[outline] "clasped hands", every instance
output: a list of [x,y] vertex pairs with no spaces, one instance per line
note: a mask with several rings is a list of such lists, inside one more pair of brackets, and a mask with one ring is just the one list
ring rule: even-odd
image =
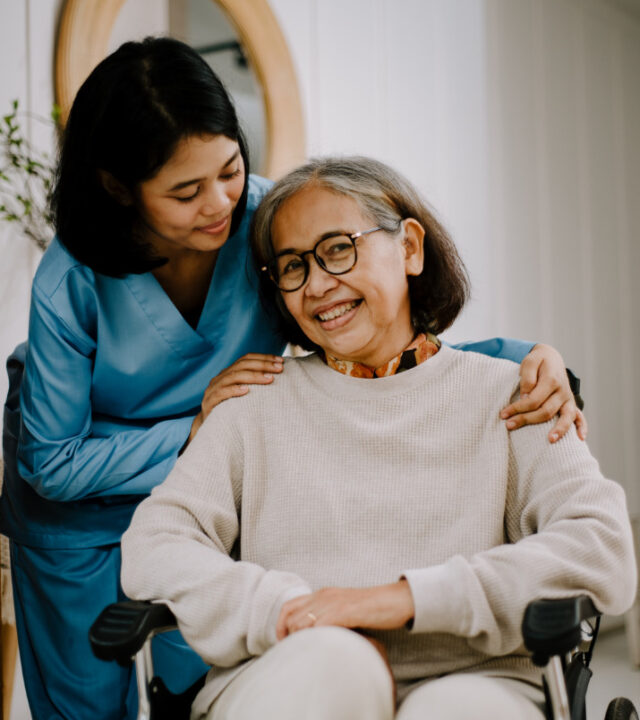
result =
[[365,588],[349,588],[331,587],[323,588],[310,594],[297,597],[285,603],[281,610],[276,628],[277,639],[281,640],[292,633],[314,626],[338,626],[352,629],[389,630],[402,627],[413,618],[415,612],[412,594],[407,581],[403,580],[390,584]]

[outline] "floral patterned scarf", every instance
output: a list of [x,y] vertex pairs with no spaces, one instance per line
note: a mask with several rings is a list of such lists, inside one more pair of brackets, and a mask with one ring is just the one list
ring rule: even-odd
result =
[[354,377],[363,378],[377,378],[389,376],[417,366],[437,353],[440,348],[441,344],[438,338],[430,333],[419,333],[405,350],[380,367],[372,368],[361,363],[353,361],[340,360],[326,353],[324,359],[327,365],[340,373]]

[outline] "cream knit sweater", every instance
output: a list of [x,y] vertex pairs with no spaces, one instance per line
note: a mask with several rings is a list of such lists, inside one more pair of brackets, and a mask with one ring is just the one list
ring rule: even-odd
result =
[[174,610],[184,637],[205,660],[217,666],[196,704],[195,716],[206,708],[244,662],[275,644],[275,625],[283,601],[324,586],[369,586],[392,582],[404,575],[410,584],[416,611],[412,629],[377,633],[386,645],[396,678],[400,683],[453,671],[472,670],[530,679],[539,677],[522,652],[520,626],[526,604],[532,599],[588,593],[601,611],[618,614],[632,604],[637,578],[623,489],[601,475],[597,463],[573,430],[555,446],[547,443],[548,423],[508,433],[498,415],[517,390],[518,366],[510,362],[443,347],[433,358],[411,370],[386,378],[366,380],[344,376],[324,365],[316,355],[289,361],[271,386],[252,386],[249,395],[217,406],[168,477],[137,510],[122,543],[124,592],[134,599],[162,599]]

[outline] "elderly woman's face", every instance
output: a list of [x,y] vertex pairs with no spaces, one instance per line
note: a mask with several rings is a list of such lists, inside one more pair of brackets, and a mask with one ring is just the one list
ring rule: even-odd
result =
[[[319,267],[311,254],[305,256],[310,265],[308,278],[300,289],[282,294],[286,307],[308,338],[335,357],[360,362],[373,367],[378,367],[403,350],[412,340],[414,333],[411,322],[407,275],[418,274],[422,271],[422,228],[415,220],[402,222],[397,233],[391,235],[381,230],[357,239],[357,262],[353,269],[343,275],[331,275]],[[316,185],[309,185],[284,202],[276,214],[272,227],[272,240],[276,255],[286,250],[300,253],[312,249],[319,239],[331,233],[348,235],[370,229],[377,224],[364,214],[354,200]]]

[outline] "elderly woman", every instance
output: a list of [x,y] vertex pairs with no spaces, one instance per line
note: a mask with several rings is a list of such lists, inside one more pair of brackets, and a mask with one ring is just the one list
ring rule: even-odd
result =
[[267,194],[255,216],[253,250],[265,282],[266,301],[276,302],[287,339],[316,352],[290,361],[271,386],[215,408],[166,481],[140,505],[123,540],[123,588],[132,598],[165,600],[176,614],[184,637],[212,668],[191,716],[210,720],[262,718],[357,720],[481,717],[543,719],[539,674],[523,652],[520,625],[525,606],[532,598],[587,593],[602,612],[621,613],[632,603],[637,579],[623,490],[607,479],[573,430],[556,444],[547,443],[548,424],[507,432],[499,410],[518,394],[518,368],[514,363],[450,349],[437,339],[462,309],[468,291],[465,269],[450,239],[405,179],[379,162],[357,158],[314,161],[286,176]]

